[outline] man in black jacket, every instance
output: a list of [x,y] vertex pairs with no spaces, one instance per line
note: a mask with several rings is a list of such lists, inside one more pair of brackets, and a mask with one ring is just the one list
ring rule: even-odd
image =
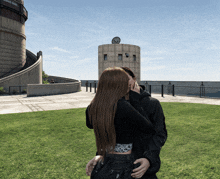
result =
[[[157,179],[156,173],[159,171],[161,163],[159,155],[160,153],[161,148],[165,143],[167,139],[167,133],[165,121],[165,117],[161,106],[159,101],[156,99],[151,97],[151,94],[143,90],[145,87],[141,85],[140,92],[140,94],[137,93],[132,91],[129,92],[129,98],[136,98],[135,95],[140,95],[140,99],[141,105],[148,116],[150,120],[153,124],[156,130],[156,134],[141,134],[141,137],[139,137],[134,141],[132,151],[134,154],[136,160],[140,158],[145,158],[150,162],[150,166],[145,173],[141,178],[142,179]],[[138,167],[134,167],[137,169],[138,171]]]
[[[156,173],[159,171],[161,163],[159,155],[160,153],[161,147],[165,144],[167,137],[167,132],[165,122],[165,117],[161,106],[159,101],[156,99],[151,97],[151,96],[152,95],[145,91],[145,87],[141,85],[138,86],[142,87],[140,89],[140,94],[137,93],[131,90],[130,89],[129,95],[129,99],[134,98],[139,98],[141,105],[148,116],[148,117],[153,124],[156,130],[156,134],[149,134],[147,135],[143,133],[138,136],[134,141],[132,151],[133,154],[134,152],[135,161],[142,158],[146,158],[149,162],[150,166],[144,174],[140,179],[157,179]],[[137,173],[141,170],[142,166],[140,167],[141,163],[137,163],[139,164],[135,164],[135,168],[133,173]],[[92,166],[88,165],[89,174],[91,172]],[[93,165],[96,165],[96,162],[94,162]],[[90,164],[92,165],[92,162],[86,165]],[[96,151],[96,155],[98,155],[97,153]]]

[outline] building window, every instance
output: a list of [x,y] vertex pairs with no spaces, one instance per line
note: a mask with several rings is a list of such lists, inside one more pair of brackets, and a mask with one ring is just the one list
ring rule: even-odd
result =
[[133,55],[133,60],[136,61],[136,55]]
[[104,54],[104,60],[107,60],[107,54]]
[[122,54],[118,54],[118,60],[122,60]]

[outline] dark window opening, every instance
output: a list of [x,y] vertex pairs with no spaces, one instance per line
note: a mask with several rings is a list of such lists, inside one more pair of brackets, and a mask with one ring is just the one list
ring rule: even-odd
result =
[[104,54],[104,60],[107,60],[107,54]]
[[122,54],[118,54],[118,60],[122,60]]
[[136,55],[133,55],[133,60],[136,61]]

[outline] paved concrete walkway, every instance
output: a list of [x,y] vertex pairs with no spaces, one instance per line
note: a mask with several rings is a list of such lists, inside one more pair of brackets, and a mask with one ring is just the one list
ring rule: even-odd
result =
[[[0,96],[0,114],[20,113],[38,111],[59,110],[63,109],[80,108],[86,108],[90,103],[94,97],[95,95],[94,90],[92,87],[92,92],[90,92],[90,88],[88,88],[88,92],[86,92],[86,87],[81,87],[82,91],[74,93],[46,96],[33,97],[29,97],[28,98],[26,94],[18,95],[10,95]],[[170,102],[193,103],[198,103],[216,105],[220,105],[220,99],[203,98],[197,97],[178,96],[166,95],[165,93],[164,97],[161,97],[161,94],[156,94],[152,93],[151,95],[152,97],[157,99],[161,102]]]

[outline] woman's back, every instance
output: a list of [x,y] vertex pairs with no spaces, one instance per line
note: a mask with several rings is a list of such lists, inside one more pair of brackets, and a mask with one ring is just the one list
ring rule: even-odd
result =
[[[127,153],[129,154],[131,151],[134,138],[141,132],[142,133],[154,133],[155,131],[153,127],[153,125],[139,103],[139,94],[134,98],[136,99],[130,99],[130,102],[126,101],[124,97],[118,100],[117,105],[117,109],[115,114],[114,123],[115,130],[116,134],[116,145],[114,151],[120,153],[126,154]],[[93,126],[89,121],[88,109],[89,105],[86,110],[86,124],[88,128],[93,129]]]

